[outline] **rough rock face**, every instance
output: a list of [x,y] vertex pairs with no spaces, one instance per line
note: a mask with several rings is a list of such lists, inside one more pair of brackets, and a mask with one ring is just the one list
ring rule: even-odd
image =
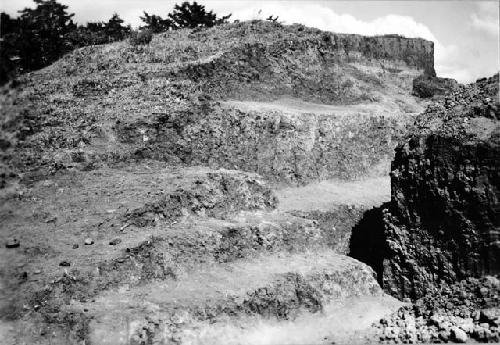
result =
[[[355,229],[351,242],[351,255],[371,265],[376,271],[385,290],[398,297],[420,298],[442,283],[451,283],[468,278],[500,273],[500,241],[498,234],[500,223],[500,131],[498,107],[498,74],[493,77],[462,88],[430,108],[416,120],[414,134],[407,143],[398,147],[392,166],[391,180],[392,190],[391,202],[380,209],[371,211]],[[369,249],[364,234],[373,240],[369,241]]]

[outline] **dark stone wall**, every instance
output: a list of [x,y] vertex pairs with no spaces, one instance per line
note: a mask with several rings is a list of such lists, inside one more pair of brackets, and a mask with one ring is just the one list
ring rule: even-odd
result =
[[[455,104],[442,112],[428,112],[416,121],[419,126],[408,142],[397,147],[391,170],[391,202],[379,209],[368,212],[353,231],[350,255],[371,265],[379,275],[379,281],[387,292],[399,297],[420,298],[443,283],[452,283],[470,277],[500,274],[500,127],[498,119],[498,101],[494,100],[498,92],[498,75],[487,82],[470,86],[451,96]],[[449,97],[443,104],[452,104]],[[432,127],[437,120],[440,124]],[[496,82],[497,88],[491,88]],[[491,109],[495,114],[491,118]]]
[[398,148],[392,167],[392,204],[385,216],[387,245],[383,266],[383,286],[391,292],[397,292],[400,296],[417,297],[422,296],[428,288],[442,282],[451,283],[471,276],[476,277],[500,273],[500,213],[500,149],[497,144],[485,142],[465,143],[458,139],[431,135],[411,142],[412,148],[405,146]]

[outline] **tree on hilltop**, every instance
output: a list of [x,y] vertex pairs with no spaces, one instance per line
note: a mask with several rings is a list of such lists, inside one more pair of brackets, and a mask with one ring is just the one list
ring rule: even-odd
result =
[[10,17],[7,13],[2,12],[0,15],[0,85],[3,84],[14,76],[19,68],[18,63],[19,58],[15,43],[16,42],[15,38],[19,36],[17,33],[19,25],[19,19]]
[[123,25],[124,21],[119,16],[116,12],[113,15],[104,26],[104,30],[108,36],[110,42],[114,41],[123,40],[131,31],[130,25]]
[[28,71],[41,68],[51,63],[73,48],[67,35],[77,27],[71,18],[75,15],[67,11],[68,7],[59,3],[55,0],[34,0],[36,5],[35,9],[27,8],[19,11],[19,18],[12,18],[6,13],[1,13],[0,44],[0,57],[2,68],[0,79],[0,84],[4,83],[17,72]]
[[204,6],[199,4],[196,1],[192,3],[184,2],[180,5],[176,4],[172,13],[168,15],[178,28],[188,28],[207,27],[211,27],[217,24],[218,22],[223,21],[228,19],[230,15],[217,19],[217,15],[211,11],[207,12]]
[[140,29],[147,29],[154,33],[158,33],[167,31],[174,28],[174,24],[172,20],[170,19],[164,19],[160,16],[154,14],[150,15],[146,12],[144,10],[144,16],[139,17],[146,25],[141,27]]
[[26,72],[42,68],[52,63],[74,48],[83,46],[107,43],[122,40],[130,35],[131,29],[129,25],[124,25],[124,21],[116,13],[106,22],[89,23],[85,26],[77,26],[73,21],[74,14],[68,12],[68,6],[59,3],[55,0],[33,0],[36,6],[32,8],[26,8],[20,11],[16,19],[3,12],[0,15],[0,85],[5,83],[19,72]]
[[116,13],[106,22],[88,22],[85,26],[81,25],[74,31],[71,33],[70,38],[75,48],[76,47],[81,47],[91,45],[96,45],[109,43],[122,40],[130,35],[131,29],[129,25],[123,25],[124,21]]
[[200,5],[196,1],[192,3],[186,1],[181,4],[176,4],[172,12],[168,14],[168,18],[165,19],[157,15],[150,15],[146,12],[144,12],[144,16],[140,18],[146,25],[140,28],[143,29],[148,29],[156,33],[177,29],[188,28],[213,27],[213,26],[227,23],[229,18],[231,17],[231,14],[225,16],[219,17],[212,11],[207,11],[204,5]]
[[173,11],[169,16],[170,18],[175,24],[177,28],[186,28],[209,27],[222,24],[227,22],[231,15],[231,14],[218,18],[216,14],[212,11],[206,12],[205,6],[198,4],[196,1],[192,3],[184,2],[180,5],[176,4]]
[[18,31],[19,39],[22,43],[18,45],[20,52],[21,63],[25,69],[31,70],[40,68],[54,61],[73,48],[72,47],[66,36],[77,27],[72,18],[75,14],[67,12],[68,6],[61,4],[54,0],[33,0],[37,6],[34,9],[26,8],[20,12],[19,20],[20,26]]

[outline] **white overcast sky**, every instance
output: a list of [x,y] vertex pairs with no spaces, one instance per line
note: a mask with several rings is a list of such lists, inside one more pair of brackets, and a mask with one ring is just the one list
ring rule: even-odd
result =
[[[471,82],[481,77],[492,75],[499,71],[499,1],[493,1],[302,1],[258,1],[200,0],[205,6],[220,15],[232,13],[232,19],[242,20],[264,18],[271,14],[277,16],[286,24],[298,23],[328,31],[369,35],[391,33],[403,34],[407,37],[421,37],[435,42],[435,65],[438,76],[454,78],[461,82]],[[165,17],[173,8],[174,4],[182,1],[158,0],[58,0],[69,6],[69,11],[75,14],[75,21],[83,24],[89,21],[108,20],[115,11],[128,23],[135,27],[141,24],[139,17],[143,10]],[[22,8],[35,6],[32,0],[0,0],[0,9],[12,15]]]

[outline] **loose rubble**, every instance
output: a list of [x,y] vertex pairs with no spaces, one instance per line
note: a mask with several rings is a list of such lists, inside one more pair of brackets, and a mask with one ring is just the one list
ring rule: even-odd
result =
[[380,341],[384,343],[408,343],[427,342],[431,343],[452,341],[453,342],[462,343],[470,339],[480,342],[496,342],[500,341],[499,327],[500,323],[500,281],[496,277],[488,276],[480,279],[470,278],[451,285],[445,284],[431,293],[402,308],[396,313],[374,325],[378,330]]

